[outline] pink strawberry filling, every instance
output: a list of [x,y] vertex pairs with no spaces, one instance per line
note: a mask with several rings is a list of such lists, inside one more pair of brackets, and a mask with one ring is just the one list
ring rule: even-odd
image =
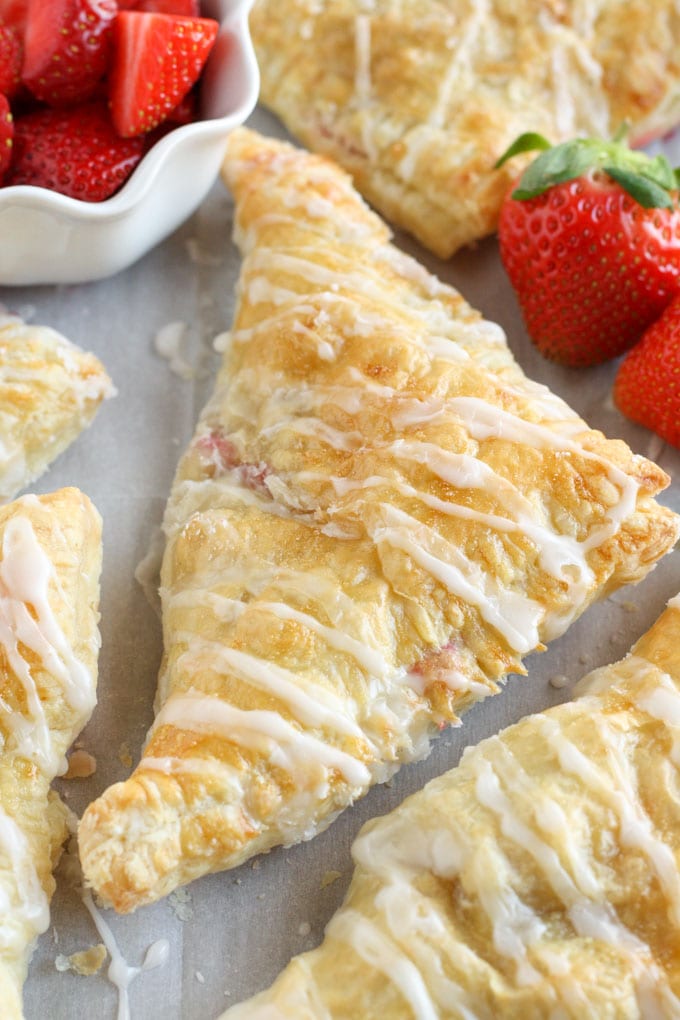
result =
[[271,470],[264,462],[255,463],[243,462],[234,443],[219,429],[215,429],[194,441],[194,449],[199,453],[206,473],[213,477],[223,475],[230,472],[236,475],[241,485],[251,490],[269,496],[269,492],[264,481]]

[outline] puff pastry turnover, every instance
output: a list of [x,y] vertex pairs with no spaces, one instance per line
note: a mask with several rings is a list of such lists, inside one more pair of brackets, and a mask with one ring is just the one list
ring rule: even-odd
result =
[[90,501],[77,489],[63,489],[45,496],[29,495],[0,508],[0,1012],[3,1020],[21,1018],[22,987],[34,939],[49,926],[49,903],[54,887],[52,872],[66,835],[66,810],[49,785],[63,768],[65,753],[90,716],[96,699],[99,581],[101,561],[101,521]]
[[93,418],[102,400],[115,392],[103,366],[95,356],[82,350],[51,328],[26,324],[17,316],[1,314],[0,319],[0,500],[7,501],[40,476],[55,457],[66,449]]
[[590,0],[586,3],[551,0],[319,0],[257,0],[250,21],[262,77],[261,98],[308,148],[330,155],[352,173],[357,188],[388,219],[411,233],[439,256],[447,257],[464,244],[495,231],[501,200],[519,166],[516,160],[498,172],[494,162],[521,131],[539,131],[556,141],[582,134],[610,136],[627,121],[638,141],[662,133],[680,120],[680,11],[673,0]]
[[677,1018],[680,1014],[680,800],[677,795],[680,760],[680,596],[624,660],[585,679],[592,691],[575,702],[529,717],[465,752],[460,766],[430,783],[386,817],[368,822],[353,844],[355,871],[344,903],[331,920],[320,948],[293,959],[269,990],[225,1013],[223,1020],[348,1020],[352,1018],[504,1020]]
[[165,650],[155,722],[141,762],[129,780],[108,789],[83,815],[79,841],[85,877],[105,901],[126,912],[204,873],[238,864],[259,851],[311,837],[372,784],[387,779],[400,764],[426,755],[431,737],[472,702],[494,692],[506,672],[523,672],[521,657],[563,631],[594,597],[641,577],[676,540],[679,520],[651,498],[668,480],[659,468],[591,430],[556,395],[523,377],[498,327],[485,321],[457,294],[389,244],[387,229],[353,191],[347,177],[330,162],[241,129],[230,136],[224,173],[237,198],[236,231],[245,255],[235,320],[216,387],[178,469],[165,518],[167,542],[161,576]]

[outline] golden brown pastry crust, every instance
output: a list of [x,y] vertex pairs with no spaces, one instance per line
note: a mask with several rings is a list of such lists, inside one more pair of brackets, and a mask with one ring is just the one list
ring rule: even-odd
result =
[[0,913],[0,999],[3,1020],[21,1018],[21,991],[32,946],[37,935],[46,928],[49,918],[48,906],[54,887],[52,872],[67,833],[66,810],[49,785],[65,763],[65,753],[90,716],[96,700],[99,580],[101,564],[101,521],[90,501],[78,489],[66,488],[44,496],[26,496],[0,508],[0,890],[3,898]]
[[680,35],[680,12],[671,0],[569,0],[328,0],[257,0],[250,18],[262,78],[261,98],[308,148],[332,156],[352,174],[356,186],[387,219],[405,229],[442,258],[450,256],[459,247],[494,231],[502,199],[521,162],[494,171],[494,162],[522,131],[540,131],[554,141],[585,134],[608,137],[627,121],[636,140],[658,136],[680,120],[680,62],[676,43]]
[[102,400],[115,392],[103,365],[94,355],[82,350],[51,328],[26,324],[17,316],[1,314],[0,319],[0,501],[9,500],[41,475],[54,458],[65,450],[91,422]]
[[355,1017],[418,1018],[541,1020],[555,1015],[570,1020],[636,1020],[680,1016],[680,803],[677,793],[680,740],[680,596],[624,660],[585,679],[585,693],[576,701],[528,718],[466,752],[460,765],[406,800],[396,811],[363,827],[352,849],[356,867],[345,901],[330,922],[321,947],[293,959],[270,989],[224,1013],[224,1019],[350,1020]]
[[86,879],[106,902],[125,912],[209,871],[230,867],[273,845],[309,838],[374,783],[386,780],[401,763],[426,755],[431,737],[477,699],[494,692],[507,672],[522,672],[522,656],[561,632],[596,597],[644,574],[677,537],[678,519],[651,498],[668,479],[659,468],[592,430],[554,395],[523,377],[498,327],[486,322],[456,294],[390,245],[385,225],[367,209],[336,166],[277,142],[240,130],[230,137],[225,173],[237,200],[237,232],[246,256],[239,286],[240,300],[215,391],[177,472],[165,519],[168,541],[161,575],[165,654],[159,685],[157,718],[140,764],[128,781],[114,785],[86,810],[78,840]]

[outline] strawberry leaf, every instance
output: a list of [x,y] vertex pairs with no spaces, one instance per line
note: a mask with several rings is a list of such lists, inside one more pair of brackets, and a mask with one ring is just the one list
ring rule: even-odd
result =
[[497,161],[494,165],[494,169],[498,169],[509,159],[518,154],[530,151],[543,150],[551,149],[551,143],[543,136],[538,133],[532,132],[526,132],[518,137],[506,150]]
[[667,188],[645,175],[632,171],[627,168],[614,165],[604,165],[603,170],[614,180],[636,201],[644,208],[661,208],[672,209],[674,204]]
[[521,200],[529,199],[541,194],[555,185],[579,177],[593,165],[593,143],[585,140],[577,140],[565,143],[543,151],[524,172],[512,197]]

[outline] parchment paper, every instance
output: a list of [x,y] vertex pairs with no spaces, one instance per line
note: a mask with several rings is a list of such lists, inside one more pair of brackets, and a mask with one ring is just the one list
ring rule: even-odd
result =
[[[171,238],[130,269],[106,281],[79,286],[0,290],[0,302],[40,323],[49,324],[102,358],[118,387],[118,396],[104,405],[92,427],[57,461],[34,489],[43,492],[74,483],[92,498],[105,519],[99,704],[82,738],[83,746],[97,757],[97,772],[89,779],[59,781],[57,787],[77,814],[109,784],[127,776],[150,724],[161,647],[159,619],[133,575],[156,531],[180,451],[189,440],[199,411],[210,392],[218,358],[211,346],[213,337],[230,325],[240,258],[231,241],[232,202],[219,181],[198,213]],[[680,588],[680,552],[669,555],[645,582],[595,606],[543,655],[528,658],[529,677],[510,679],[504,692],[471,710],[461,727],[441,736],[427,761],[403,769],[388,787],[376,788],[311,843],[277,850],[235,870],[199,880],[181,894],[126,918],[104,913],[129,964],[139,965],[147,947],[160,937],[170,940],[170,958],[163,968],[142,974],[129,990],[133,1020],[213,1020],[228,1006],[268,985],[293,954],[313,947],[342,898],[351,874],[350,844],[365,819],[388,811],[434,776],[456,764],[464,747],[535,711],[569,698],[571,684],[592,668],[620,658]],[[397,241],[506,330],[511,347],[526,372],[564,397],[592,426],[625,439],[635,451],[655,458],[677,481],[660,499],[680,512],[680,452],[664,445],[645,429],[630,424],[614,409],[610,395],[616,365],[576,371],[555,367],[537,354],[526,335],[493,238],[443,264],[403,237]],[[71,1020],[93,1016],[105,1020],[117,1017],[117,992],[103,971],[90,978],[56,971],[54,959],[100,942],[83,904],[63,880],[53,902],[51,927],[38,943],[25,988],[26,1020]],[[188,324],[186,358],[197,370],[192,380],[181,379],[153,349],[156,332],[172,320]],[[284,134],[273,117],[257,110],[250,124],[269,134]],[[555,690],[550,679],[568,677],[568,685]]]

